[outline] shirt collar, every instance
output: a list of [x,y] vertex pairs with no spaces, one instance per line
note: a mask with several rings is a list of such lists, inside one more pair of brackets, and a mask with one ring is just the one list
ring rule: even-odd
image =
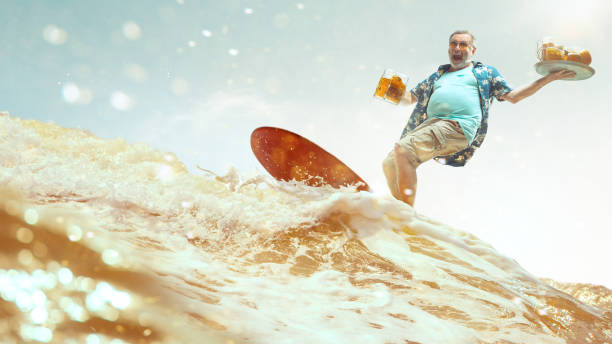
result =
[[[447,72],[450,67],[452,66],[449,64],[443,64],[445,65],[440,65],[438,68],[438,72],[441,73]],[[473,68],[476,68],[482,66],[482,63],[478,61],[474,60],[473,61]]]

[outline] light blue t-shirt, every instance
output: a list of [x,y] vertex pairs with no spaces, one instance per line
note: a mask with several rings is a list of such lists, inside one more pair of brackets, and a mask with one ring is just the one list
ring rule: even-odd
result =
[[445,72],[434,84],[434,89],[429,101],[427,108],[427,113],[428,119],[433,118],[437,118],[457,121],[461,127],[468,142],[472,142],[481,123],[482,117],[478,87],[476,79],[473,73],[473,67],[469,67],[453,72]]

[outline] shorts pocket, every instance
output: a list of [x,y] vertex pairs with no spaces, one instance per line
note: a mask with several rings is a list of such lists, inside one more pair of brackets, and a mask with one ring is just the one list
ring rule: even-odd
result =
[[436,156],[442,156],[452,154],[462,150],[469,146],[462,129],[457,121],[448,120],[435,127],[433,132],[440,143],[440,147],[436,147]]
[[444,131],[438,126],[434,126],[431,131],[432,139],[432,145],[435,150],[438,151],[444,147],[447,143],[447,138]]

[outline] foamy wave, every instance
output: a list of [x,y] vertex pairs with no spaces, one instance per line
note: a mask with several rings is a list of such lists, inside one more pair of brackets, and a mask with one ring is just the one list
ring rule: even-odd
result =
[[434,221],[394,199],[349,188],[309,187],[299,183],[276,181],[265,175],[245,176],[232,169],[223,177],[206,172],[191,175],[174,155],[118,139],[105,141],[87,132],[34,121],[24,121],[0,115],[0,216],[4,228],[0,250],[0,313],[7,320],[0,333],[11,340],[63,341],[68,339],[107,342],[118,339],[129,342],[197,342],[209,337],[211,342],[272,342],[473,343],[574,343],[611,341],[612,313],[593,302],[583,303],[537,279],[515,262],[471,234]]

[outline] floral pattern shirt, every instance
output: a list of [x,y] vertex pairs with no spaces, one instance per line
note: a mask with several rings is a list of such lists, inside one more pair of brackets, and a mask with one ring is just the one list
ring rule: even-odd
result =
[[[455,166],[464,166],[468,160],[472,157],[476,149],[482,145],[487,132],[488,124],[488,112],[494,97],[501,101],[500,97],[513,90],[501,75],[496,68],[474,61],[474,65],[473,72],[477,81],[479,93],[482,118],[480,126],[473,141],[470,146],[463,150],[448,156],[439,156],[434,158],[437,162],[448,165]],[[420,83],[415,86],[411,91],[417,99],[416,105],[406,126],[401,135],[401,139],[412,130],[428,119],[426,111],[429,100],[434,88],[434,83],[450,68],[450,64],[440,66],[436,72]]]

